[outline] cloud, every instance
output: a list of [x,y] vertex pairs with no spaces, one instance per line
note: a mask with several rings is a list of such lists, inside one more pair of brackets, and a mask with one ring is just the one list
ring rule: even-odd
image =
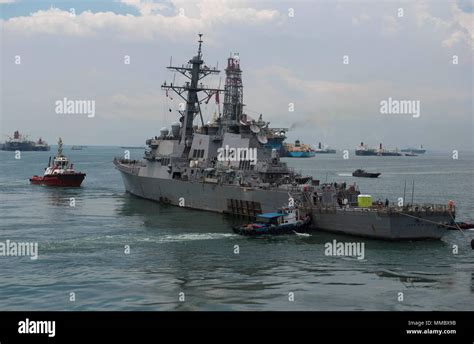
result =
[[423,26],[430,26],[435,30],[442,33],[445,37],[441,42],[442,46],[450,48],[456,44],[465,44],[473,49],[474,31],[474,15],[464,3],[460,2],[451,1],[450,7],[451,13],[450,19],[444,19],[435,16],[430,13],[430,6],[428,2],[418,2],[413,5],[417,25],[420,27]]
[[[459,104],[470,97],[470,91],[451,90],[449,86],[441,88],[429,84],[421,85],[407,85],[403,82],[399,83],[385,80],[370,80],[361,82],[335,81],[312,79],[305,76],[299,76],[289,69],[281,66],[273,65],[259,71],[257,77],[259,81],[258,90],[266,95],[264,99],[274,99],[275,108],[264,108],[266,113],[283,113],[282,109],[287,107],[288,102],[294,102],[302,121],[317,122],[321,124],[329,121],[325,116],[338,115],[330,120],[338,121],[352,119],[366,120],[372,118],[380,118],[379,106],[380,101],[388,98],[421,100],[425,108],[435,109],[441,107],[445,104]],[[453,117],[465,115],[460,113],[450,115]],[[319,116],[317,112],[326,112],[323,116]]]
[[452,11],[454,16],[454,20],[461,29],[461,33],[464,32],[465,34],[464,39],[469,42],[472,47],[474,38],[474,14],[471,6],[471,12],[464,11],[455,4],[452,4]]
[[98,35],[105,32],[112,32],[118,37],[125,39],[151,39],[165,36],[172,39],[184,34],[200,31],[212,32],[215,26],[223,24],[241,23],[247,25],[255,25],[274,21],[280,16],[276,10],[258,10],[245,5],[244,1],[231,1],[203,0],[193,3],[188,1],[172,0],[173,7],[176,11],[175,15],[166,16],[157,12],[164,9],[166,5],[135,0],[122,0],[122,2],[139,10],[140,16],[118,14],[111,12],[97,12],[85,11],[72,17],[70,12],[54,8],[46,10],[40,10],[28,16],[14,17],[2,22],[5,32],[27,35],[43,34],[77,36],[89,36]]
[[159,89],[143,92],[131,92],[125,93],[121,92],[101,97],[96,101],[103,106],[100,114],[102,118],[111,119],[117,119],[121,120],[126,119],[150,119],[168,112],[168,108],[164,108],[163,92]]
[[154,14],[161,11],[165,10],[169,8],[169,6],[165,4],[139,0],[120,0],[120,2],[126,5],[136,8],[140,13],[142,16]]

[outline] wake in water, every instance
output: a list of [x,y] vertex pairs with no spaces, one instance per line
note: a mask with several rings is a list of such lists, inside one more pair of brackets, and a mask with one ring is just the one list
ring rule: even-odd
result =
[[170,235],[166,235],[158,237],[151,239],[146,237],[145,240],[137,240],[140,241],[149,241],[159,243],[180,242],[200,240],[212,240],[223,239],[231,237],[238,237],[238,235],[230,233],[183,233],[185,234]]
[[293,231],[297,236],[302,237],[310,237],[312,236],[308,233],[302,233],[294,231]]

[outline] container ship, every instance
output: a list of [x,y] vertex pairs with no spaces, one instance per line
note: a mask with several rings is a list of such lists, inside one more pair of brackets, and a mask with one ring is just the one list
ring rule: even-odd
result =
[[316,153],[314,149],[309,145],[300,143],[300,140],[296,140],[294,144],[289,143],[285,143],[284,145],[286,153],[286,157],[297,158],[307,158],[314,157]]
[[[219,74],[219,70],[204,63],[202,49],[202,34],[199,34],[197,53],[184,65],[166,67],[172,71],[178,72],[186,77],[186,81],[181,85],[175,82],[162,84],[162,89],[177,93],[186,103],[184,109],[177,112],[178,121],[172,123],[171,130],[163,127],[159,134],[146,140],[146,147],[142,160],[132,160],[122,157],[115,157],[114,164],[122,178],[126,192],[141,198],[181,207],[255,218],[259,214],[272,212],[294,201],[302,211],[311,217],[311,229],[329,231],[388,240],[440,239],[456,218],[454,205],[431,204],[383,205],[371,201],[369,195],[362,195],[356,184],[348,186],[344,183],[321,183],[312,176],[307,176],[296,173],[281,160],[277,149],[270,147],[268,137],[272,135],[270,123],[262,120],[252,122],[244,112],[242,73],[239,55],[231,55],[227,60],[224,89],[204,86],[201,82],[206,76]],[[204,123],[200,105],[219,94],[224,94],[223,112],[211,123]],[[223,150],[235,152],[227,156],[223,155]]]

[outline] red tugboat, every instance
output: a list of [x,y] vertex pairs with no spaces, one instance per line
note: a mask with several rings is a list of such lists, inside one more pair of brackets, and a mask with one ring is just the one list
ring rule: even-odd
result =
[[80,172],[76,172],[73,168],[73,164],[70,163],[67,157],[62,154],[63,145],[61,138],[59,138],[58,145],[58,151],[51,164],[51,156],[49,160],[48,167],[46,168],[43,176],[33,176],[30,180],[31,184],[67,187],[79,187],[87,174]]

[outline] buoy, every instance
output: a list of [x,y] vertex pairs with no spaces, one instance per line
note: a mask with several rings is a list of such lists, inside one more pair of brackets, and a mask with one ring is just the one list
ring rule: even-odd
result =
[[471,247],[474,251],[474,239],[472,239],[471,242]]

